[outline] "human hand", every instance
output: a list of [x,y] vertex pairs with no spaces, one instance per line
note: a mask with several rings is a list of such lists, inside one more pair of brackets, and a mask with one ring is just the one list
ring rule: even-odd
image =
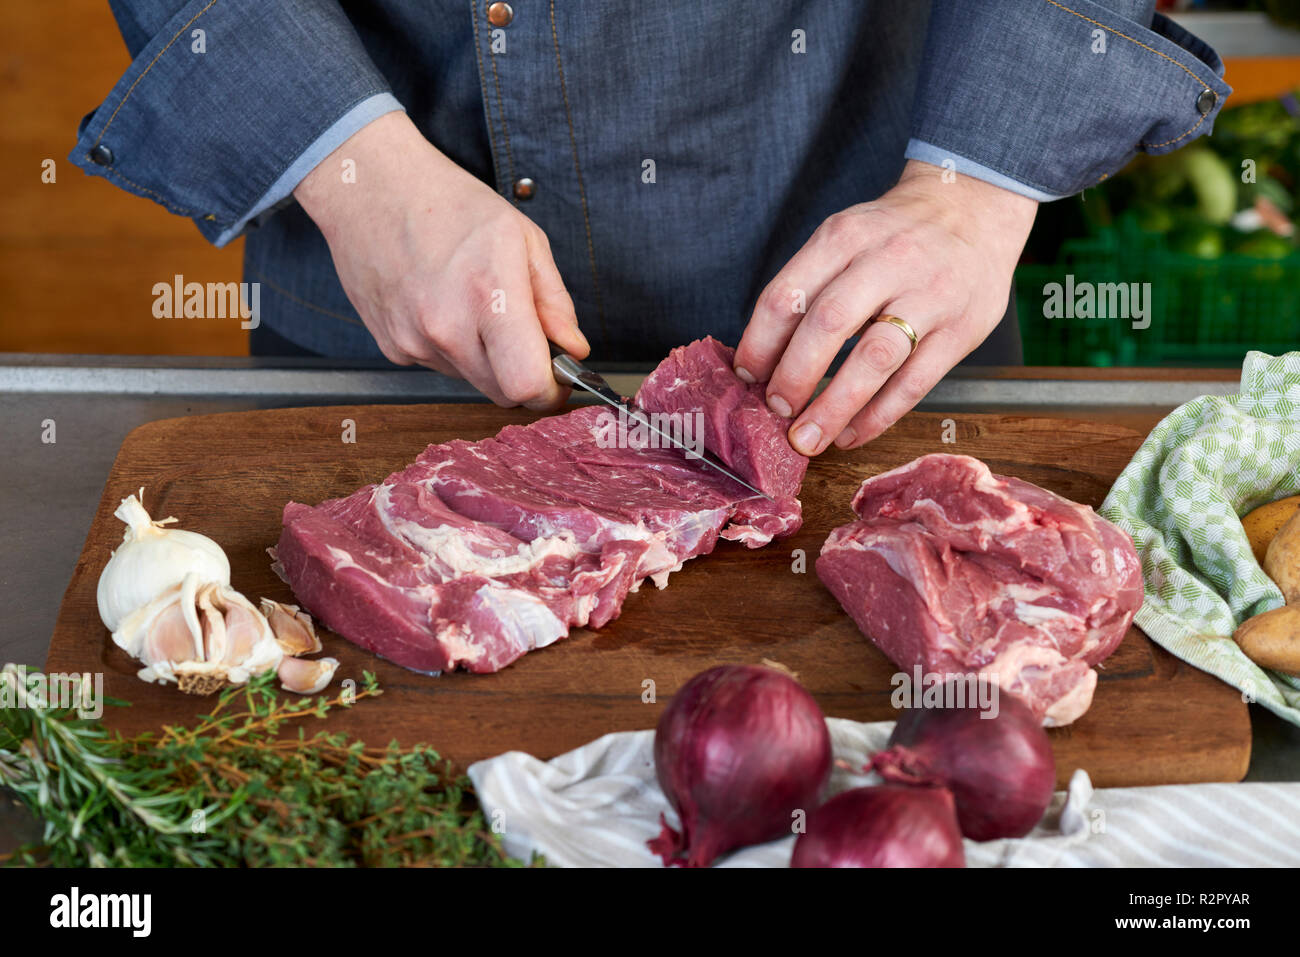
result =
[[[767,381],[767,402],[780,416],[794,417],[788,434],[795,449],[809,456],[821,453],[833,439],[838,447],[853,448],[878,436],[915,405],[957,363],[983,341],[1004,315],[1014,268],[1033,222],[1037,201],[961,174],[946,183],[941,168],[909,160],[898,184],[875,201],[854,206],[828,218],[763,291],[735,354],[736,373],[749,381]],[[860,329],[863,333],[830,383],[810,404],[815,389],[843,344]],[[893,324],[867,321],[883,313],[905,319],[920,340],[913,354],[907,334]]]
[[[546,410],[562,405],[569,391],[558,386],[551,369],[548,338],[580,359],[590,351],[542,230],[498,194],[432,147],[403,112],[392,112],[368,124],[323,161],[294,190],[295,197],[323,232],[344,290],[386,357],[399,365],[420,364],[467,380],[496,404]],[[355,182],[344,182],[341,173],[344,158],[355,161]]]

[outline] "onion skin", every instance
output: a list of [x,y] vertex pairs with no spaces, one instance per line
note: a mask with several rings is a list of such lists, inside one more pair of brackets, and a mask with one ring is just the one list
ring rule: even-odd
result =
[[884,751],[874,756],[868,767],[889,781],[905,784],[939,785],[952,791],[963,836],[978,841],[1025,836],[1041,819],[1055,791],[1055,763],[1048,736],[1021,699],[1006,693],[999,695],[997,718],[982,718],[979,707],[947,708],[909,708],[900,717]]
[[965,867],[965,856],[952,793],[942,788],[886,784],[881,786],[856,788],[837,795],[809,816],[807,831],[796,840],[790,867],[876,868],[881,867]]
[[792,834],[795,810],[813,811],[828,780],[832,761],[831,742],[822,712],[810,694],[789,676],[763,666],[721,665],[697,674],[678,691],[662,714],[657,727],[654,748],[656,774],[662,790],[682,821],[681,833],[670,828],[661,814],[662,833],[647,844],[669,866],[705,867],[730,850]]

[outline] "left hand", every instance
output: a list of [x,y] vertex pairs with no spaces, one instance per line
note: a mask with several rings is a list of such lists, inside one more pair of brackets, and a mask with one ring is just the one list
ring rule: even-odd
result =
[[[956,364],[982,342],[1005,314],[1012,274],[1035,217],[1038,202],[990,184],[911,159],[897,185],[875,201],[857,205],[829,217],[764,290],[735,354],[736,373],[749,381],[767,381],[767,402],[780,416],[795,417],[788,434],[800,453],[816,456],[831,443],[850,449],[877,437],[915,405]],[[831,382],[810,405],[815,389],[844,343],[861,329],[862,335]],[[907,334],[893,324],[868,322],[883,313],[905,319],[920,340],[913,354]]]

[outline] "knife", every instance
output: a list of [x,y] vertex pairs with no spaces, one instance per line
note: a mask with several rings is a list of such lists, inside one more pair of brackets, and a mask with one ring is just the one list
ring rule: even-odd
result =
[[687,459],[701,462],[765,499],[773,501],[771,497],[739,477],[707,451],[697,452],[653,424],[649,417],[636,405],[618,395],[599,374],[589,369],[554,343],[549,343],[553,370],[557,381],[562,385],[583,389],[659,436],[671,446],[686,453]]

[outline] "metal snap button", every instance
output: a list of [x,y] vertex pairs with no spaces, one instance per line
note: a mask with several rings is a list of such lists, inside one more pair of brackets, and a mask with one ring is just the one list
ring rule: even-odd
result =
[[1196,101],[1196,108],[1202,116],[1207,115],[1214,108],[1217,103],[1218,95],[1212,90],[1206,87],[1199,95]]
[[509,3],[503,2],[493,2],[488,6],[487,13],[487,17],[490,24],[495,27],[504,27],[509,25],[513,19],[513,10]]
[[91,149],[88,154],[89,159],[97,165],[104,166],[110,166],[114,160],[114,155],[110,148],[103,144],[98,144]]
[[513,185],[513,193],[516,199],[521,200],[526,200],[530,199],[534,196],[536,188],[535,182],[530,178],[524,177],[516,180]]

